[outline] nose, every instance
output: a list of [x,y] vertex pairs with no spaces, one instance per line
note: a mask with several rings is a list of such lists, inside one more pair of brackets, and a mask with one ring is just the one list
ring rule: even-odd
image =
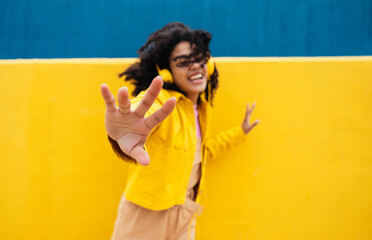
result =
[[194,61],[192,63],[191,61],[190,68],[191,69],[193,70],[201,68],[205,65],[200,63],[201,62]]

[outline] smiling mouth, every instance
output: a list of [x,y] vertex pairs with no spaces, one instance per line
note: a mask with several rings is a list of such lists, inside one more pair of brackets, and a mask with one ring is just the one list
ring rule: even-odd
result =
[[203,78],[203,74],[199,73],[200,74],[196,74],[190,77],[189,80],[192,81],[199,80]]

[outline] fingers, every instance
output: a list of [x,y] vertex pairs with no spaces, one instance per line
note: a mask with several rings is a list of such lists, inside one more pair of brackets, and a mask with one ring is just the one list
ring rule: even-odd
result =
[[250,109],[250,105],[251,104],[247,103],[246,114],[246,118],[249,118],[254,109],[256,105],[255,101],[252,105],[252,106]]
[[249,123],[247,127],[247,125],[242,125],[243,130],[245,134],[248,134],[260,121],[261,120],[256,120],[253,124],[249,125]]
[[167,117],[173,110],[176,104],[176,99],[177,98],[173,97],[169,99],[168,99],[164,105],[153,114],[145,119],[145,122],[149,129],[152,129]]
[[261,120],[257,120],[250,126],[250,130],[254,128],[260,121]]
[[131,109],[131,103],[129,97],[128,89],[125,87],[123,87],[119,89],[118,94],[118,100],[119,108],[118,108],[120,112],[124,114],[129,113],[130,113]]
[[248,122],[250,121],[250,117],[256,105],[255,101],[252,105],[251,109],[250,106],[250,105],[248,102],[247,105],[245,116],[245,121],[249,121]]
[[252,105],[251,109],[250,110],[250,115],[252,113],[256,105],[256,103],[255,101]]
[[148,153],[144,150],[144,148],[140,146],[137,146],[131,151],[130,156],[133,158],[141,165],[145,166],[149,164],[149,162],[150,162]]
[[163,82],[161,77],[159,76],[155,78],[154,79],[148,89],[138,106],[133,112],[138,117],[144,117],[145,114],[151,106],[155,100],[159,93],[163,85]]
[[245,117],[242,124],[242,127],[245,133],[246,134],[252,130],[260,121],[261,120],[257,120],[251,124],[248,122],[250,122],[250,118],[253,111],[256,105],[256,103],[253,103],[251,109],[249,103],[247,103],[247,109],[246,107]]
[[247,103],[245,115],[244,120],[245,121],[249,120],[250,115],[249,114],[249,105],[250,107],[249,103]]
[[100,90],[101,88],[101,93],[103,98],[105,102],[107,111],[116,111],[115,97],[113,96],[108,87],[106,84],[102,84]]

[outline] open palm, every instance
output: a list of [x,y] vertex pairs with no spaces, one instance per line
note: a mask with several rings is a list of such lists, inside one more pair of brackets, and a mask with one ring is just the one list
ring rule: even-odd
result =
[[256,103],[253,103],[251,109],[249,104],[247,104],[245,116],[241,126],[245,134],[247,134],[261,121],[259,120],[254,121],[251,125],[250,120],[250,118],[253,111],[256,105]]
[[148,155],[144,148],[144,145],[151,130],[168,116],[173,110],[176,104],[176,99],[172,98],[168,99],[163,106],[151,115],[145,118],[146,113],[152,105],[157,97],[162,87],[163,83],[161,77],[155,77],[151,84],[135,110],[131,111],[131,103],[129,98],[128,89],[125,87],[120,88],[118,92],[118,106],[116,106],[115,99],[106,84],[101,84],[101,92],[106,105],[105,122],[106,130],[109,136],[117,142],[123,152],[137,161],[140,165],[148,165],[150,160]]

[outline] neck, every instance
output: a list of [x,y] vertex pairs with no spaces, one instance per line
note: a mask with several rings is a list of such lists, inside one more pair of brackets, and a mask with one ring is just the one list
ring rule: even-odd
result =
[[186,98],[189,98],[192,102],[195,106],[197,103],[197,99],[198,101],[199,94],[191,94],[193,95],[190,94],[186,96],[188,97]]

